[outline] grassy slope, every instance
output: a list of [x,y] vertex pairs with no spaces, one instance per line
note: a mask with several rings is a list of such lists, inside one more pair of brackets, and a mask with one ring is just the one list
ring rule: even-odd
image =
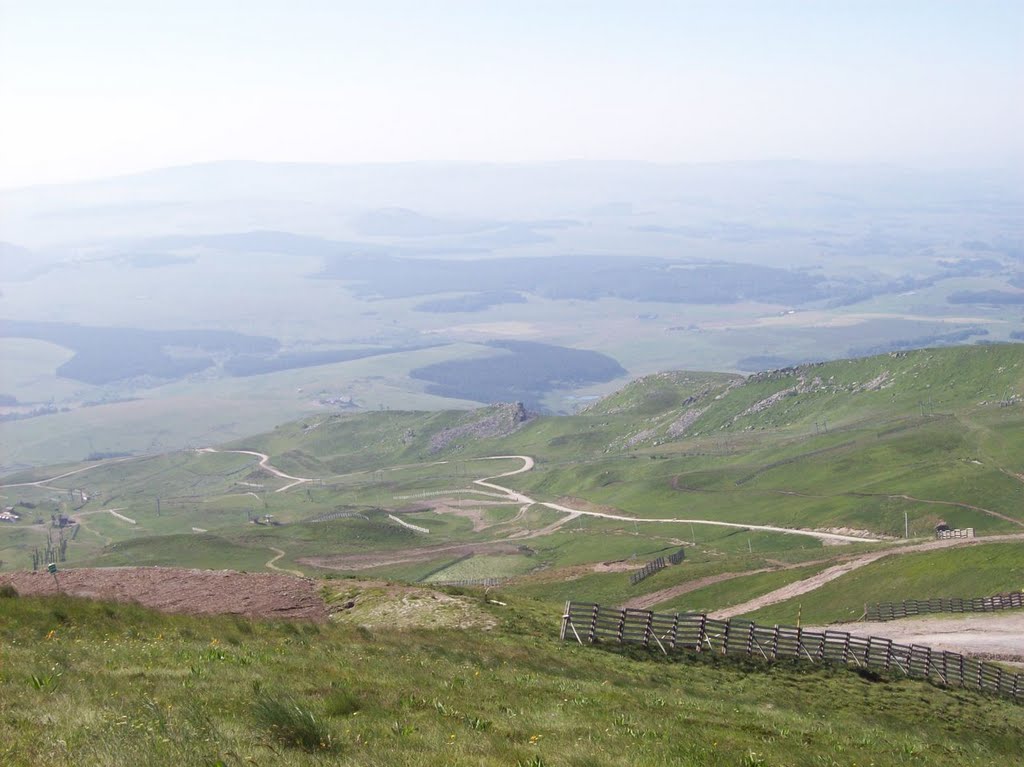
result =
[[[541,500],[559,500],[645,517],[678,517],[816,528],[849,527],[902,537],[905,514],[913,535],[926,535],[939,520],[989,533],[1024,529],[985,510],[1024,521],[1024,484],[1016,476],[1024,467],[1024,407],[1000,407],[996,401],[1023,391],[1024,346],[1006,345],[922,351],[816,365],[743,379],[724,374],[662,373],[636,381],[578,416],[539,418],[501,438],[460,437],[435,452],[430,443],[441,430],[481,421],[496,412],[386,412],[309,418],[227,446],[267,452],[281,470],[324,480],[276,494],[285,481],[259,470],[253,456],[182,451],[106,465],[52,484],[89,490],[88,527],[70,547],[69,565],[153,562],[256,568],[272,556],[270,546],[287,551],[279,566],[302,569],[306,557],[502,539],[516,531],[531,533],[560,518],[555,512],[534,510],[517,522],[474,532],[468,519],[431,512],[430,492],[471,487],[471,478],[517,469],[519,461],[476,461],[482,455],[525,453],[538,459],[535,470],[503,480]],[[812,539],[681,524],[648,525],[583,519],[545,536],[526,539],[533,553],[472,561],[455,571],[485,578],[547,568],[523,581],[523,591],[557,601],[567,595],[621,601],[638,592],[624,587],[625,574],[585,574],[576,591],[564,570],[599,561],[653,556],[683,542],[698,556],[641,584],[639,594],[702,576],[701,557],[718,572],[763,568],[768,560],[798,562],[835,554]],[[0,529],[0,557],[7,567],[25,567],[28,549],[42,532],[26,523]],[[44,488],[5,489],[9,499],[37,502],[42,516],[69,509],[68,497]],[[440,552],[435,558],[373,570],[378,575],[418,580],[457,558]],[[375,509],[409,509],[424,508],[407,519],[432,530],[429,536],[414,535]],[[743,416],[752,405],[801,384],[810,389]],[[669,427],[692,409],[704,412],[685,432],[669,438]],[[225,541],[222,552],[205,543],[189,548],[194,527]],[[267,529],[247,524],[250,515],[266,513],[289,525]],[[362,513],[368,517],[313,524],[307,521],[332,512]],[[112,507],[138,521],[134,526],[105,514]],[[727,587],[759,589],[757,577]],[[104,542],[122,545],[96,557]]]
[[[847,670],[752,666],[688,657],[670,663],[648,654],[628,657],[556,641],[556,612],[536,613],[528,604],[478,606],[499,623],[491,632],[411,630],[402,632],[372,631],[343,626],[283,625],[234,619],[163,616],[136,607],[26,598],[0,599],[2,654],[0,669],[0,762],[9,765],[209,764],[475,765],[970,765],[1011,764],[1018,756],[1024,729],[1024,709],[1003,701],[906,680],[873,681]],[[287,713],[260,719],[268,703],[283,700],[311,713],[322,729],[315,735],[333,747],[306,752],[277,736]]]
[[762,623],[792,623],[800,604],[805,622],[818,623],[858,619],[862,613],[865,603],[943,597],[967,597],[984,596],[1024,588],[1024,541],[964,547],[889,557],[865,566],[800,597],[767,607],[745,616]]

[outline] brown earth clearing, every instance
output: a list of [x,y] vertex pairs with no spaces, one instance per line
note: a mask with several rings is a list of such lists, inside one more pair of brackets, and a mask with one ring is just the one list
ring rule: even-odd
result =
[[137,603],[145,607],[171,613],[202,614],[233,614],[247,617],[297,619],[321,622],[328,618],[328,610],[320,595],[319,584],[314,580],[278,574],[260,574],[161,567],[122,567],[118,568],[88,568],[61,570],[55,578],[46,572],[17,572],[0,574],[0,586],[10,584],[23,596],[63,594],[90,599]]
[[[884,637],[900,644],[914,644],[967,655],[974,657],[1012,663],[1024,667],[1024,611],[1007,611],[990,614],[976,614],[952,616],[932,616],[881,622],[868,622],[846,623],[832,627],[861,636],[873,636]],[[806,627],[813,631],[825,630],[821,627]]]

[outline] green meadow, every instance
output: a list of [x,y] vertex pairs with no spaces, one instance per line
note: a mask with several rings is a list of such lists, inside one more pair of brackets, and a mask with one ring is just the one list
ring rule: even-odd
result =
[[368,628],[352,625],[259,622],[232,617],[163,616],[138,607],[53,598],[0,597],[0,761],[6,765],[246,765],[679,765],[732,767],[736,765],[1009,765],[1019,757],[1024,708],[971,692],[941,689],[919,681],[856,674],[849,669],[749,664],[685,654],[670,660],[646,653],[622,654],[557,641],[558,614],[506,596],[494,602],[457,596],[486,628]]

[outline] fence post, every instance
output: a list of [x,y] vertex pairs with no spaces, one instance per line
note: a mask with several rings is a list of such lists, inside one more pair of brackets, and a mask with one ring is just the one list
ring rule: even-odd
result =
[[674,616],[672,627],[670,633],[670,648],[674,650],[676,646],[677,638],[678,634],[679,614],[677,611]]
[[[922,676],[920,665],[923,660],[923,677],[928,679],[938,676],[944,686],[968,688],[1005,695],[1020,701],[1024,685],[1024,674],[1007,672],[997,666],[952,652],[934,651],[929,647],[914,645],[898,645],[888,638],[871,636],[857,637],[845,632],[835,632],[834,640],[841,641],[842,661],[848,666],[852,661],[863,668],[882,668],[890,672],[895,665],[907,676]],[[709,633],[709,617],[705,614],[657,614],[652,611],[608,608],[602,611],[600,605],[591,603],[585,640],[592,644],[598,641],[599,629],[605,639],[610,639],[613,625],[615,638],[620,644],[625,642],[625,628],[631,617],[638,619],[630,624],[630,642],[637,638],[639,625],[643,625],[643,645],[649,649],[652,637],[667,656],[668,652],[661,639],[671,636],[667,646],[677,649],[679,626],[683,623],[688,638],[691,626],[697,626],[696,644],[691,648],[688,639],[684,649],[699,652],[717,650]],[[783,627],[775,625],[772,630],[749,621],[741,621],[734,626],[732,618],[724,621],[712,620],[716,627],[720,625],[721,655],[743,654],[751,658],[756,647],[766,660],[776,660],[784,656],[788,658],[789,642],[795,640],[793,660],[804,658],[811,663],[837,660],[836,654],[830,654],[829,633],[810,632],[811,642],[802,627]],[[571,630],[580,645],[584,643],[574,619],[585,620],[587,603],[576,605],[570,600],[565,603],[559,637],[564,641]],[[759,630],[765,642],[772,642],[770,657],[759,638]],[[780,654],[780,641],[784,632],[787,643]],[[664,638],[656,632],[667,627]],[[610,621],[617,611],[617,626]]]
[[820,639],[818,649],[815,654],[815,655],[819,662],[823,661],[825,656],[826,642],[826,634],[827,633],[823,632]]
[[593,644],[596,638],[597,624],[599,612],[599,605],[595,604],[592,609],[590,621],[587,635],[589,643]]

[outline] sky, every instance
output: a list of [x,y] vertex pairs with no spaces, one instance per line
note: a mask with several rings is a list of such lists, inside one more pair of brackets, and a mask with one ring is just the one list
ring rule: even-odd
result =
[[530,162],[568,159],[706,162],[788,159],[844,163],[879,162],[938,168],[989,168],[1024,163],[1024,0],[862,0],[678,0],[674,1],[530,0],[335,0],[175,0],[0,0],[0,188],[111,176],[165,166],[224,160],[337,162],[442,161]]

